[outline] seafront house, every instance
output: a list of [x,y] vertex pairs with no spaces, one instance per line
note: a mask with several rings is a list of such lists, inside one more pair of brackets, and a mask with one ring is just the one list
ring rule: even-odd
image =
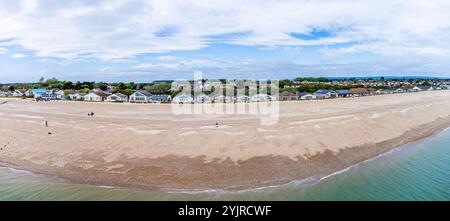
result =
[[376,90],[375,93],[376,95],[380,95],[385,94],[385,90],[379,89],[380,90]]
[[352,95],[349,90],[345,90],[345,89],[343,90],[337,90],[336,92],[339,98],[340,97],[348,97]]
[[395,93],[395,90],[389,89],[387,89],[382,92],[385,94],[391,94]]
[[214,100],[215,103],[232,103],[233,101],[233,97],[229,96],[219,95],[217,96],[215,96],[213,100]]
[[139,90],[130,95],[129,102],[132,103],[148,103],[152,94],[149,92],[145,90]]
[[321,99],[336,98],[338,95],[335,91],[331,90],[320,89],[313,93],[316,97],[316,99]]
[[439,88],[442,90],[450,90],[450,85],[446,84],[442,84],[438,86],[440,87]]
[[290,92],[284,91],[286,92],[282,92],[279,96],[279,100],[282,101],[287,101],[298,100],[299,98],[298,94]]
[[267,94],[258,94],[251,96],[251,101],[254,102],[267,102],[274,101],[277,99],[273,96],[271,96]]
[[194,101],[191,95],[187,94],[180,94],[182,95],[178,95],[173,98],[172,102],[175,103],[192,103]]
[[0,97],[7,97],[9,94],[6,92],[0,91]]
[[63,99],[65,96],[64,90],[57,90],[53,91],[53,93],[57,98],[58,99]]
[[33,96],[33,91],[34,90],[30,89],[25,92],[25,96],[29,97],[32,96]]
[[406,93],[407,92],[406,88],[399,88],[395,90],[394,89],[394,93]]
[[128,100],[128,96],[121,93],[117,93],[107,96],[106,101],[111,102],[127,102]]
[[299,95],[298,95],[301,101],[302,100],[311,100],[316,99],[316,96],[314,94],[308,93],[302,92],[304,93],[299,93]]
[[416,86],[411,89],[415,92],[422,91],[420,87],[418,86]]
[[167,103],[171,101],[172,99],[171,95],[163,94],[159,94],[161,95],[151,95],[149,99],[149,103]]
[[420,91],[430,91],[434,90],[434,88],[430,86],[419,86],[418,89],[419,87]]
[[77,101],[83,100],[85,95],[87,94],[85,93],[75,93],[67,95],[68,99],[71,100],[79,100]]
[[212,98],[207,95],[203,93],[202,94],[196,95],[195,98],[195,102],[198,103],[210,103],[212,102]]
[[349,91],[352,95],[356,97],[361,96],[366,96],[370,95],[370,93],[368,89],[366,88],[352,88],[350,89],[349,90]]
[[23,92],[19,90],[15,90],[12,94],[13,97],[21,97],[25,95],[24,92]]
[[37,98],[45,94],[47,94],[47,91],[44,89],[33,89],[32,88],[31,93],[34,97],[35,98]]
[[237,102],[248,102],[252,99],[248,96],[244,95],[239,95],[241,96],[237,96],[236,98],[233,99]]
[[90,93],[84,96],[84,101],[99,102],[106,100],[107,96],[106,94],[99,92],[95,92],[97,93]]
[[56,95],[52,93],[46,93],[42,94],[34,99],[36,99],[36,101],[42,100],[45,101],[58,100],[57,95]]

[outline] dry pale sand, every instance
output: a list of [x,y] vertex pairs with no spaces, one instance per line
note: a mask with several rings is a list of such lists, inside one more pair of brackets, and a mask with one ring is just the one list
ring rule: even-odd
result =
[[[301,102],[280,102],[280,121],[273,125],[262,125],[257,115],[173,115],[170,105],[150,105],[72,102],[36,102],[28,100],[0,99],[0,164],[66,178],[82,183],[123,186],[154,189],[240,189],[284,183],[313,176],[323,176],[372,157],[402,144],[428,136],[450,125],[450,91],[427,92]],[[94,117],[88,117],[87,112],[95,112]],[[44,127],[46,119],[50,127]]]

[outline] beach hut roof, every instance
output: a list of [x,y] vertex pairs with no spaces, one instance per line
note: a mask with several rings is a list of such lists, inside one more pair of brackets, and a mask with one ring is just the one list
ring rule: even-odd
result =
[[336,92],[332,90],[320,89],[318,90],[314,93],[321,94],[334,93]]

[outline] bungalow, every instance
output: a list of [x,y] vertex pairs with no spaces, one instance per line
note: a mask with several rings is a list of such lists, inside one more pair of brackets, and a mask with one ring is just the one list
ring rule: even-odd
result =
[[64,90],[57,90],[52,92],[54,93],[52,94],[56,95],[57,99],[63,99],[65,97],[65,93]]
[[276,99],[276,97],[268,95],[269,94],[258,94],[251,96],[251,101],[256,102],[266,102],[275,101]]
[[24,92],[23,94],[20,90],[15,90],[14,93],[13,91],[11,95],[14,97],[19,97],[24,96]]
[[349,90],[345,90],[346,89],[342,90],[337,90],[336,92],[339,98],[340,97],[346,97],[351,96],[351,94]]
[[162,94],[160,95],[154,95],[150,96],[149,101],[151,103],[166,103],[171,101],[172,99],[171,95]]
[[306,93],[299,93],[299,95],[298,95],[301,101],[302,100],[309,100],[316,99],[316,96],[314,94]]
[[25,95],[24,93],[19,90],[15,90],[12,94],[13,97],[21,97]]
[[332,98],[336,98],[338,95],[335,91],[331,90],[327,90],[321,89],[314,92],[314,96],[315,95],[317,99],[323,99]]
[[406,88],[399,88],[395,90],[394,89],[394,93],[406,93],[407,92]]
[[233,99],[237,102],[249,102],[251,99],[249,96],[241,95],[236,97]]
[[105,100],[107,96],[105,94],[97,92],[98,93],[90,93],[84,96],[84,101],[100,102]]
[[279,96],[279,99],[282,101],[287,101],[298,100],[299,98],[298,94],[290,92],[284,91],[286,92],[282,92]]
[[229,103],[233,102],[233,97],[229,96],[219,95],[220,96],[215,96],[214,98],[214,102],[219,103]]
[[33,96],[33,91],[34,90],[30,89],[25,92],[25,96]]
[[203,94],[196,95],[195,98],[195,102],[200,103],[210,103],[212,100],[212,98],[202,93]]
[[0,97],[7,97],[9,95],[8,92],[6,92],[0,91]]
[[449,90],[450,89],[450,85],[446,85],[445,84],[441,85],[438,87],[442,90]]
[[45,101],[56,100],[58,99],[56,95],[52,93],[44,93],[46,94],[42,94],[34,99],[36,99],[36,101],[43,100]]
[[173,98],[172,102],[175,103],[192,103],[193,101],[193,99],[191,95],[185,94],[180,94],[182,95],[178,95]]
[[150,92],[143,90],[139,90],[137,91],[131,95],[130,94],[129,102],[134,103],[148,103],[152,94]]
[[32,88],[31,93],[34,97],[35,98],[39,97],[45,94],[47,94],[47,91],[44,89],[33,89]]
[[87,93],[72,93],[74,94],[70,94],[67,96],[69,100],[82,100],[86,94]]
[[121,93],[114,93],[116,94],[109,95],[106,99],[106,101],[111,102],[127,102],[128,100],[128,96]]
[[360,96],[366,96],[370,95],[370,93],[368,89],[364,88],[351,88],[349,91],[352,95],[357,97]]
[[375,94],[377,95],[381,95],[386,93],[384,90],[380,89],[378,90],[376,90]]
[[419,87],[420,91],[431,91],[435,88],[428,86],[419,86],[418,89]]
[[385,94],[391,94],[395,93],[395,90],[389,89],[387,89],[382,92]]

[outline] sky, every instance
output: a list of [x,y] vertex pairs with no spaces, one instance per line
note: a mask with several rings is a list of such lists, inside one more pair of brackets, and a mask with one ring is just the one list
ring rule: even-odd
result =
[[450,77],[450,0],[421,1],[417,0],[248,0],[104,0],[0,0],[0,83],[23,82],[36,82],[40,77],[76,81],[100,81],[113,82],[122,81],[149,82],[155,80],[182,79],[193,79],[193,71],[202,71],[205,78],[254,79],[281,79],[305,76],[311,77],[326,76],[402,76],[406,75]]

